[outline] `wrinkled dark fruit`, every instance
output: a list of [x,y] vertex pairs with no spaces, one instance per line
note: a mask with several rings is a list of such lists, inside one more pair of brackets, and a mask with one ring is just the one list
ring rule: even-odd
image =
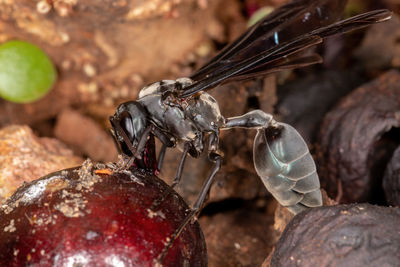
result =
[[[154,266],[158,257],[171,235],[185,217],[189,209],[180,196],[173,192],[154,212],[150,209],[154,201],[168,188],[166,184],[151,174],[139,170],[121,171],[99,165],[94,166],[88,161],[79,169],[69,169],[51,174],[22,187],[3,205],[0,215],[0,266],[67,266]],[[164,266],[207,266],[207,258],[204,238],[198,223],[196,222],[188,225],[170,249],[162,264]]]
[[340,99],[362,83],[362,77],[358,72],[353,70],[339,71],[333,71],[329,70],[300,78],[281,86],[278,91],[280,100],[277,107],[285,123],[289,124],[298,130],[307,143],[311,143],[315,142],[316,134],[325,115]]
[[392,70],[371,83],[360,87],[347,96],[332,110],[326,116],[320,128],[319,140],[316,151],[320,177],[322,187],[326,189],[329,195],[334,198],[338,197],[341,203],[369,201],[375,203],[382,203],[383,199],[382,178],[387,164],[396,148],[400,143],[400,72]]
[[310,209],[297,215],[288,225],[277,244],[271,260],[271,266],[398,266],[400,259],[400,215],[400,208],[395,208],[375,206],[368,204],[351,204]]
[[395,151],[392,158],[387,166],[383,180],[383,186],[386,199],[389,204],[397,206],[400,206],[400,147],[398,147]]
[[[364,39],[355,52],[355,56],[367,70],[372,71],[375,69],[381,69],[398,68],[400,64],[400,51],[398,48],[400,33],[398,30],[400,26],[400,18],[398,14],[393,14],[392,18],[385,23],[372,25],[366,32]],[[390,10],[394,11],[390,6]]]

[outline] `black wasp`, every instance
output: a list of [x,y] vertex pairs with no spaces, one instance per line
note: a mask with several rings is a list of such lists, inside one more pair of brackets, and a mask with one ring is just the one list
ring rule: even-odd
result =
[[316,54],[304,53],[306,49],[322,42],[325,37],[346,32],[389,19],[392,13],[386,10],[377,10],[336,22],[341,16],[347,1],[343,0],[297,0],[278,8],[249,29],[190,77],[156,82],[145,87],[140,91],[138,99],[121,104],[110,119],[113,129],[113,133],[121,152],[132,159],[129,164],[135,163],[138,167],[154,169],[158,167],[146,156],[148,143],[154,135],[164,144],[158,159],[160,168],[167,147],[181,146],[183,152],[173,185],[179,182],[187,153],[196,159],[203,151],[205,142],[208,142],[208,155],[214,166],[190,214],[172,236],[161,258],[165,256],[167,250],[183,228],[199,211],[209,190],[215,176],[221,165],[222,157],[218,149],[220,131],[236,127],[253,129],[257,129],[254,145],[254,159],[255,169],[266,187],[280,203],[295,214],[307,208],[322,205],[320,186],[315,164],[304,141],[295,129],[286,124],[275,121],[271,115],[258,109],[237,117],[226,118],[221,115],[218,104],[214,98],[205,91],[225,82],[248,79],[287,69],[305,66],[322,62],[321,57]]

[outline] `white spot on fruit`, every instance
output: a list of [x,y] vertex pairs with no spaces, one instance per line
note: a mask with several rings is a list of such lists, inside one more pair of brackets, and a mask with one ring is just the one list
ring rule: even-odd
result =
[[148,215],[149,218],[153,218],[157,216],[158,216],[164,219],[166,218],[164,213],[163,212],[159,210],[155,212],[150,209],[147,209]]
[[19,200],[26,204],[27,204],[34,201],[41,196],[46,189],[46,187],[48,184],[50,182],[56,179],[60,179],[60,177],[59,176],[55,176],[50,179],[43,180],[36,182],[33,186],[29,186],[29,188],[25,191],[23,196]]
[[105,260],[105,264],[106,263],[111,266],[118,267],[122,267],[126,266],[124,262],[126,262],[126,259],[122,258],[117,255],[110,255],[112,256],[108,256]]
[[98,238],[99,234],[93,231],[88,231],[86,234],[85,238],[88,240],[94,240],[97,236]]
[[11,219],[10,224],[8,226],[4,227],[4,232],[11,232],[9,233],[16,231],[16,228],[14,223],[14,219]]

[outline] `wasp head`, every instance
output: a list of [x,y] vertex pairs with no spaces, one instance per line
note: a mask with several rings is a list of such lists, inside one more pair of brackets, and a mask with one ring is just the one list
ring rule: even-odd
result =
[[141,137],[143,133],[147,126],[147,112],[140,103],[133,101],[129,101],[119,105],[114,115],[110,117],[110,121],[113,129],[113,134],[116,141],[121,150],[125,155],[129,156],[133,156],[134,152]]

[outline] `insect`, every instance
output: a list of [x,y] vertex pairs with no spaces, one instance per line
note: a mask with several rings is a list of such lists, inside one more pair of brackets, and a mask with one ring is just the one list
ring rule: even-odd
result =
[[[321,43],[325,37],[364,27],[370,24],[390,19],[391,12],[384,10],[377,10],[336,22],[341,15],[347,1],[341,0],[298,0],[280,7],[254,25],[200,69],[188,78],[181,78],[174,80],[164,80],[148,85],[140,91],[138,99],[121,104],[110,118],[115,139],[122,153],[130,159],[127,165],[134,164],[141,168],[160,169],[166,148],[178,146],[182,146],[182,154],[172,187],[179,183],[187,155],[197,158],[207,146],[209,158],[214,165],[189,215],[172,236],[167,249],[189,221],[199,212],[217,172],[221,168],[222,154],[218,148],[220,131],[235,128],[257,129],[253,150],[255,169],[266,187],[280,203],[295,214],[305,209],[322,205],[320,186],[315,164],[303,139],[294,128],[286,124],[275,121],[272,115],[260,110],[255,110],[239,116],[230,118],[222,117],[217,101],[205,91],[223,83],[236,80],[243,80],[283,70],[305,66],[322,62],[321,56],[313,53],[304,53],[306,49]],[[157,137],[163,145],[158,160],[158,166],[150,160],[147,150],[149,137]]]

